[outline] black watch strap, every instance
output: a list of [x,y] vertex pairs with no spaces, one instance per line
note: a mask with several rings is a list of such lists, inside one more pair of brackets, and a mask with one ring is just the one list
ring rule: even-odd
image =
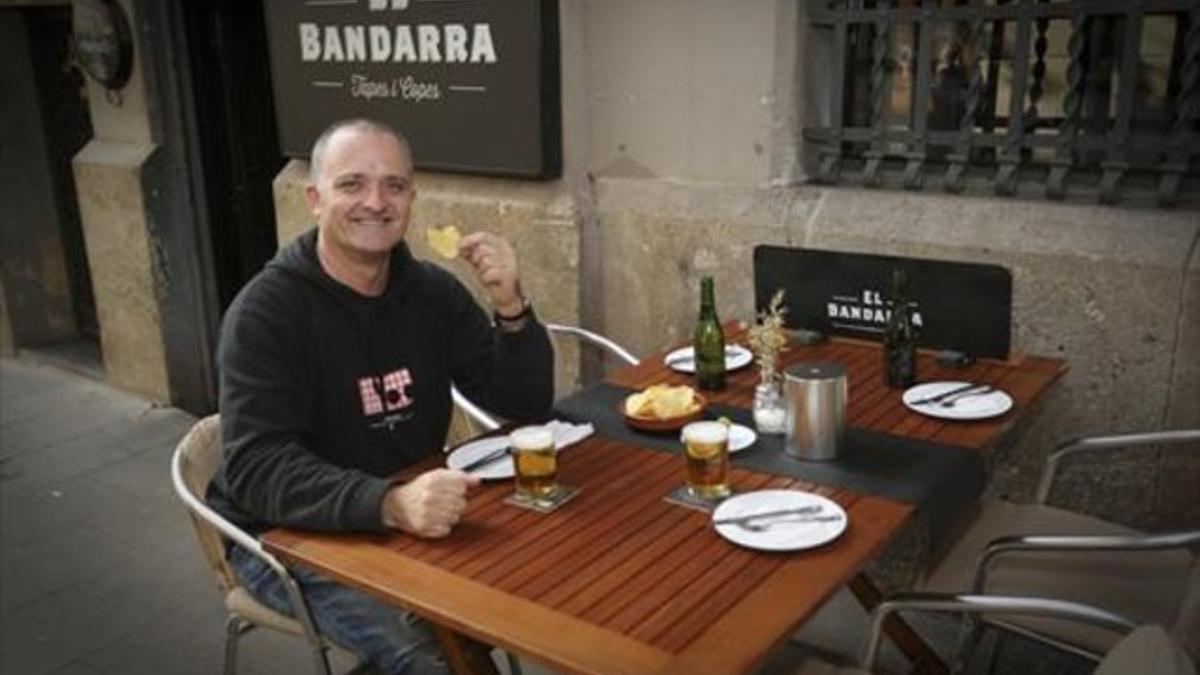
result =
[[533,313],[531,301],[527,298],[523,301],[521,311],[512,316],[505,316],[496,311],[493,311],[493,319],[498,324],[512,324],[521,323],[527,320]]

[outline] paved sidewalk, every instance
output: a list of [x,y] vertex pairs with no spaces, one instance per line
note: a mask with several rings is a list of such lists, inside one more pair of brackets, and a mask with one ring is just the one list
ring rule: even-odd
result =
[[[27,360],[0,360],[0,673],[19,675],[69,675],[147,673],[220,674],[223,661],[224,614],[219,594],[208,576],[185,514],[170,485],[169,460],[175,445],[195,420],[176,409],[161,408],[88,379]],[[294,640],[262,630],[243,637],[239,673],[252,675],[311,672],[306,651]]]

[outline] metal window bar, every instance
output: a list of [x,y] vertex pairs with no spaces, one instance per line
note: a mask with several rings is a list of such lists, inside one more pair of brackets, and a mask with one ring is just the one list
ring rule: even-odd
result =
[[1017,174],[1027,133],[1024,121],[1028,69],[1028,55],[1032,40],[1033,0],[1019,0],[1020,12],[1017,23],[1016,46],[1013,59],[1009,117],[1005,141],[998,158],[999,167],[994,180],[995,192],[1000,195],[1010,196],[1016,193]]
[[[821,116],[825,123],[805,127],[806,156],[816,159],[815,180],[830,183],[845,181],[923,189],[926,175],[942,174],[941,187],[952,192],[988,187],[1002,195],[1091,198],[1104,202],[1155,203],[1165,206],[1200,204],[1200,8],[1194,0],[952,0],[837,0],[808,0],[808,23],[813,28],[831,33],[831,39],[809,41],[810,48],[832,51],[808,55],[832,66]],[[1158,19],[1157,27],[1175,26],[1170,49],[1170,74],[1161,113],[1149,122],[1138,114],[1139,79],[1149,66],[1144,56],[1143,29],[1150,16]],[[899,27],[911,28],[914,73],[903,123],[889,122],[893,95],[893,47],[905,34]],[[936,44],[938,26],[958,26],[955,50]],[[849,34],[868,42],[857,61],[847,53]],[[1052,76],[1063,84],[1059,103],[1046,96]],[[938,68],[958,68],[956,79],[948,83],[933,70],[937,58]],[[1070,27],[1065,45],[1054,45],[1055,26]],[[1006,110],[998,108],[1004,88],[1008,93]],[[935,110],[940,118],[935,126],[930,121]]]
[[916,70],[916,95],[912,98],[911,121],[912,134],[909,140],[906,166],[904,170],[903,184],[906,189],[920,189],[923,184],[921,173],[927,154],[928,113],[924,105],[931,97],[932,51],[933,47],[932,36],[934,27],[927,19],[936,8],[937,0],[920,0],[924,20],[916,26],[917,43]]

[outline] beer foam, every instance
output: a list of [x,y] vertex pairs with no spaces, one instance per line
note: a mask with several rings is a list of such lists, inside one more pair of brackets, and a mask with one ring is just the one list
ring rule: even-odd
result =
[[554,446],[553,433],[547,428],[543,426],[528,426],[514,430],[509,436],[509,440],[515,451],[524,449],[531,450],[543,449]]
[[683,434],[685,440],[700,443],[717,444],[726,442],[728,435],[728,427],[724,424],[720,422],[708,421],[694,422],[684,427]]

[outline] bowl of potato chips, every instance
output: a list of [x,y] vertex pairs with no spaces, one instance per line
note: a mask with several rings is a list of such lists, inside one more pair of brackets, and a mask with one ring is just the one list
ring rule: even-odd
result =
[[655,384],[640,392],[632,394],[624,399],[621,405],[621,410],[625,420],[630,426],[643,431],[659,432],[676,431],[686,424],[701,417],[707,401],[691,387],[686,385],[676,386],[661,384]]

